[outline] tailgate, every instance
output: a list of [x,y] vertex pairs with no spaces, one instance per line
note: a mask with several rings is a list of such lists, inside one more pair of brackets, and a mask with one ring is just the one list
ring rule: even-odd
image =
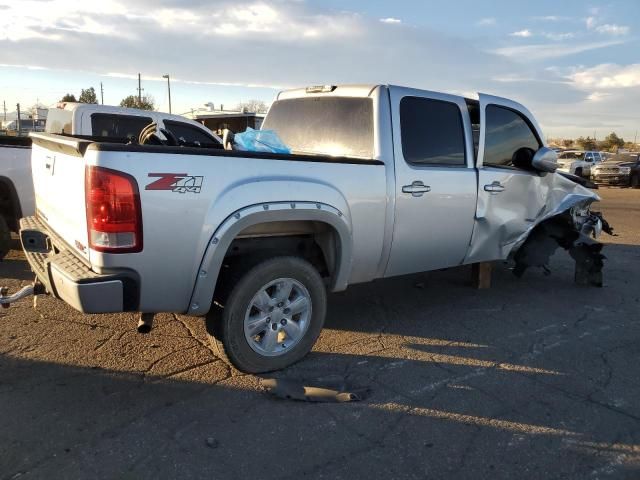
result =
[[85,161],[82,155],[91,142],[52,134],[32,134],[33,141],[32,154],[32,171],[34,186],[37,216],[76,252],[85,259],[89,259],[85,201]]

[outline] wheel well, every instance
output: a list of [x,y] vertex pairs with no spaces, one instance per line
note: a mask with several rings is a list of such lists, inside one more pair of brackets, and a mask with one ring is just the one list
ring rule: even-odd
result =
[[315,267],[326,282],[330,284],[337,271],[337,266],[339,258],[339,237],[333,227],[326,223],[314,221],[286,221],[262,223],[250,226],[240,232],[232,242],[226,252],[216,287],[214,298],[223,299],[233,286],[241,274],[263,260],[277,256],[284,256],[291,255],[301,257],[308,261]]

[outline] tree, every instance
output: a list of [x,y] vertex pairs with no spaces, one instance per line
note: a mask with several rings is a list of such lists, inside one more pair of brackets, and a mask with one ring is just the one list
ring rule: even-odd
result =
[[97,104],[98,103],[96,93],[94,88],[92,87],[91,87],[87,89],[82,89],[78,101],[81,103],[93,104]]
[[581,136],[577,139],[575,143],[580,146],[583,150],[595,150],[597,147],[595,140],[588,136],[585,138]]
[[605,138],[602,144],[603,149],[610,151],[616,151],[621,148],[625,145],[624,139],[618,137],[616,133],[612,132]]
[[246,102],[242,102],[237,105],[237,110],[249,112],[254,113],[266,113],[268,109],[267,105],[264,101],[253,99]]
[[571,139],[563,139],[562,142],[563,147],[568,148],[569,148],[573,145],[574,141]]
[[77,102],[75,95],[68,93],[64,95],[60,101],[63,102]]
[[138,97],[133,95],[129,95],[120,102],[120,106],[130,108],[137,108],[143,110],[155,110],[155,102],[152,96],[148,95],[142,97],[141,102],[139,101]]

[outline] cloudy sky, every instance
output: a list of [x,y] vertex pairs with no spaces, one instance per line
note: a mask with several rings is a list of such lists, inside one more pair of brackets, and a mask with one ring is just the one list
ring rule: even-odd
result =
[[509,97],[525,103],[537,116],[548,136],[605,135],[613,130],[631,141],[640,126],[640,0],[614,0],[591,3],[583,0],[492,1],[336,0],[209,1],[205,0],[0,0],[0,97],[13,111],[16,102],[29,107],[37,101],[51,106],[67,91],[78,95],[81,88],[104,85],[104,103],[117,104],[124,96],[136,93],[138,71],[142,74],[144,91],[154,96],[160,109],[167,109],[166,81],[161,78],[164,73],[171,74],[173,112],[184,112],[210,101],[229,106],[254,97],[270,102],[279,89],[314,84],[349,83],[390,83],[471,95],[478,91]]

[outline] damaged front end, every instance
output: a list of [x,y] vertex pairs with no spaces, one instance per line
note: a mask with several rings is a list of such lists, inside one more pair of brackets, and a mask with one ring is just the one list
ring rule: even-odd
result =
[[535,226],[519,248],[515,249],[511,257],[515,264],[513,272],[517,277],[521,277],[529,267],[539,267],[543,269],[546,275],[550,273],[548,265],[550,257],[560,247],[567,251],[575,262],[575,283],[582,285],[589,285],[602,287],[603,283],[602,275],[603,261],[606,257],[602,254],[603,244],[596,240],[602,231],[613,236],[613,230],[600,213],[591,211],[590,207],[593,199],[581,201],[570,208],[541,222]]

